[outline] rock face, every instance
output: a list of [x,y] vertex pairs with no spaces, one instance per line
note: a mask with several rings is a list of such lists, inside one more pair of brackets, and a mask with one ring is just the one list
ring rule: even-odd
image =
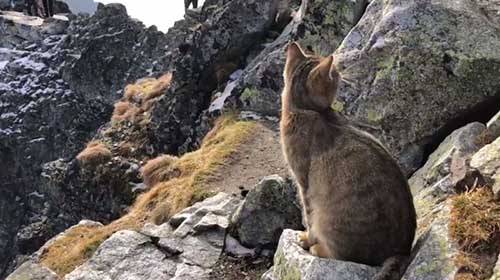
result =
[[274,266],[261,278],[264,280],[342,280],[359,280],[372,279],[377,272],[376,268],[364,265],[334,260],[315,257],[311,255],[297,244],[299,232],[290,230],[285,230],[281,236],[276,254],[274,260]]
[[230,217],[240,202],[239,199],[223,193],[215,196],[193,206],[172,217],[169,223],[160,226],[148,225],[140,232],[126,230],[115,233],[100,246],[90,260],[65,277],[66,280],[138,279],[207,279],[212,266],[216,263],[222,251]]
[[[59,19],[42,20],[38,18],[27,17],[15,12],[4,12],[0,17],[0,91],[0,155],[2,159],[0,177],[0,253],[0,278],[7,268],[7,264],[14,255],[30,254],[56,233],[79,221],[87,213],[83,209],[94,204],[79,198],[74,200],[77,204],[67,204],[67,211],[59,208],[62,197],[57,195],[60,190],[52,190],[45,184],[42,165],[54,161],[51,168],[72,169],[58,160],[62,158],[72,159],[90,138],[97,128],[108,120],[112,109],[111,104],[120,95],[114,90],[123,88],[125,84],[145,76],[165,71],[161,58],[164,35],[152,29],[145,30],[142,24],[129,18],[122,5],[101,6],[99,11],[93,18],[82,18],[72,22]],[[104,216],[90,214],[91,218],[107,220],[120,214],[123,206],[114,209],[106,208]],[[118,204],[130,204],[130,199],[121,200],[121,194],[117,194]],[[86,189],[90,197],[99,197],[92,190]]]
[[449,220],[450,210],[449,205],[443,204],[435,208],[439,213],[429,228],[420,238],[416,246],[418,251],[416,255],[408,267],[406,272],[402,279],[407,280],[427,279],[431,280],[454,279],[454,276],[458,269],[454,262],[454,257],[458,252],[456,245],[449,237]]
[[58,279],[57,275],[53,272],[44,267],[29,261],[20,266],[17,270],[15,274],[13,274],[6,278],[6,280],[24,280],[28,279],[45,280],[56,280]]
[[116,233],[102,244],[89,262],[83,265],[67,276],[65,279],[120,279],[124,278],[131,279],[166,279],[167,272],[172,268],[172,264],[165,259],[165,254],[157,248],[150,238],[137,232],[131,231],[121,231]]
[[482,176],[485,180],[486,184],[490,185],[497,199],[500,199],[500,136],[492,143],[484,147],[475,154],[472,157],[470,164],[471,167],[479,171]]
[[[13,12],[0,12],[0,203],[0,280],[30,256],[8,279],[54,279],[54,273],[36,263],[44,247],[32,256],[51,237],[86,218],[108,223],[123,214],[144,185],[139,170],[143,160],[161,154],[179,155],[197,148],[210,126],[211,118],[228,109],[244,110],[243,116],[266,116],[272,123],[279,116],[285,49],[289,40],[297,40],[307,49],[325,56],[333,53],[343,78],[337,101],[331,107],[358,122],[369,124],[370,130],[386,144],[408,174],[418,169],[410,181],[419,217],[415,255],[403,279],[444,279],[454,277],[458,269],[452,261],[457,246],[448,236],[450,214],[449,197],[466,186],[479,183],[492,186],[498,197],[499,181],[499,151],[498,113],[500,77],[499,1],[441,0],[337,0],[333,1],[285,0],[206,0],[200,9],[190,11],[165,34],[129,18],[121,5],[100,6],[93,17],[70,15],[45,21]],[[378,268],[312,257],[296,244],[297,232],[285,228],[299,229],[302,225],[295,190],[289,181],[273,176],[264,179],[242,202],[223,193],[184,210],[161,226],[147,225],[139,231],[128,230],[117,232],[107,239],[87,262],[68,275],[65,279],[208,279],[222,252],[253,257],[261,249],[271,252],[278,243],[274,266],[262,279],[365,279],[370,279]],[[167,71],[173,74],[171,85],[157,96],[148,111],[151,115],[142,125],[138,156],[113,156],[94,170],[81,165],[74,157],[90,139],[114,142],[109,147],[114,153],[116,139],[128,138],[129,126],[106,138],[113,103],[122,96],[124,85],[146,76],[158,76]],[[10,5],[10,1],[0,0],[0,8]],[[245,245],[256,249],[242,248],[235,238]],[[483,124],[496,113],[487,126]],[[365,14],[357,21],[368,3]]]
[[119,4],[112,4],[104,6],[101,4],[93,17],[81,17],[74,22],[68,31],[69,35],[63,47],[66,51],[65,62],[62,68],[62,75],[72,89],[79,94],[91,96],[96,99],[108,98],[108,103],[116,100],[126,84],[147,76],[164,72],[167,68],[165,59],[167,40],[166,36],[153,27],[146,29],[143,24],[128,17],[125,7]]
[[298,41],[303,45],[323,55],[331,54],[355,24],[353,15],[355,8],[354,2],[346,0],[338,1],[302,1],[302,6],[290,23],[276,40],[270,43],[250,62],[237,82],[236,86],[227,102],[238,104],[242,109],[256,112],[265,115],[278,116],[281,108],[280,96],[284,85],[281,79],[285,62],[285,49],[289,41],[293,40]]
[[[500,99],[497,89],[500,83],[500,53],[492,51],[500,47],[500,41],[490,39],[499,31],[481,11],[498,11],[498,4],[491,1],[480,1],[477,5],[468,0],[450,1],[428,1],[422,0],[400,1],[375,0],[369,5],[363,18],[350,32],[336,52],[336,60],[343,77],[351,82],[345,83],[339,92],[339,102],[335,107],[346,114],[378,128],[373,132],[387,144],[407,172],[411,172],[421,164],[426,148],[441,135],[446,136],[450,129],[464,124],[463,119],[485,120],[498,111],[497,105]],[[476,33],[469,32],[471,26],[475,27]]]
[[72,17],[69,26],[67,21],[45,21],[20,15],[0,17],[0,34],[8,40],[1,40],[0,59],[0,125],[0,155],[8,160],[2,162],[0,193],[2,193],[0,215],[0,254],[8,256],[0,261],[0,271],[5,271],[13,255],[28,255],[42,245],[47,239],[83,218],[88,218],[106,222],[118,217],[134,198],[133,187],[141,183],[138,177],[138,162],[116,157],[106,164],[112,172],[99,177],[99,172],[84,170],[72,159],[96,133],[97,129],[108,121],[112,110],[111,104],[123,94],[122,90],[126,84],[140,78],[159,74],[169,70],[175,73],[174,82],[152,109],[152,117],[146,128],[150,155],[162,153],[182,153],[195,147],[204,133],[194,129],[200,125],[202,112],[207,109],[212,91],[225,82],[229,74],[245,62],[243,58],[264,41],[277,13],[278,1],[228,1],[208,0],[201,11],[189,13],[184,21],[179,21],[166,35],[153,28],[145,29],[141,23],[128,17],[122,5],[101,5],[92,17]]
[[414,193],[414,200],[418,216],[417,242],[414,248],[415,256],[402,279],[453,279],[461,269],[454,260],[459,252],[457,242],[451,239],[449,230],[451,219],[450,213],[451,205],[449,198],[458,192],[462,192],[475,186],[491,186],[495,193],[495,174],[500,161],[496,156],[499,147],[496,147],[499,139],[488,145],[477,140],[479,135],[483,135],[486,130],[484,124],[471,123],[453,132],[429,158],[428,162],[410,179],[411,188]]
[[245,247],[274,248],[278,243],[280,235],[284,229],[302,229],[301,212],[301,207],[297,197],[296,188],[289,182],[287,182],[277,175],[273,175],[265,178],[254,188],[250,191],[232,218],[233,228],[233,233]]
[[[197,135],[194,128],[202,111],[208,109],[212,92],[225,83],[229,75],[245,63],[242,59],[257,45],[262,42],[271,26],[276,15],[278,0],[268,1],[257,0],[247,1],[230,1],[212,0],[204,3],[204,7],[195,26],[189,25],[190,21],[178,23],[168,34],[171,42],[168,46],[169,52],[168,57],[173,60],[172,68],[176,74],[174,82],[166,94],[159,100],[152,113],[152,131],[159,138],[156,149],[176,154],[184,152],[197,145]],[[197,20],[193,18],[188,20]]]
[[[69,24],[69,21],[63,17],[46,20],[36,17],[28,17],[19,12],[5,11],[0,11],[0,35],[2,39],[0,42],[0,47],[9,49],[20,46],[27,41],[30,42],[40,42],[48,36],[55,35],[62,35],[66,30]],[[3,53],[7,53],[5,49]],[[6,59],[1,59],[5,61]]]
[[467,166],[471,156],[481,148],[479,138],[486,129],[486,125],[476,122],[456,130],[446,138],[430,156],[425,165],[416,172],[411,178],[409,183],[412,188],[412,193],[416,194],[424,188],[434,188],[438,191],[446,193],[454,193],[453,187],[458,181],[464,177],[467,170]]
[[500,137],[500,111],[488,122],[487,126],[489,131],[490,131],[491,135],[493,138],[497,138]]

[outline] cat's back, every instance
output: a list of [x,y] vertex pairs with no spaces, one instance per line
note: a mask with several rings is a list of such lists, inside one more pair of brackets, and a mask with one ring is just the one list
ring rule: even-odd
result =
[[[332,123],[324,120],[315,124],[312,135],[310,174],[309,172],[311,196],[316,202],[314,206],[316,213],[322,213],[318,217],[318,224],[324,225],[321,231],[332,232],[325,235],[336,237],[332,240],[339,252],[343,252],[343,257],[365,263],[378,264],[386,258],[392,255],[409,253],[414,236],[416,224],[415,212],[411,195],[406,178],[395,160],[379,141],[369,134],[346,124]],[[353,251],[359,249],[360,243],[373,248],[365,252]],[[352,248],[345,244],[352,244]]]

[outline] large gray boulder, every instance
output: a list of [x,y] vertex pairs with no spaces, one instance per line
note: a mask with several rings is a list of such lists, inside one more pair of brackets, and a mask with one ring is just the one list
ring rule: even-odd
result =
[[355,263],[339,261],[337,260],[320,258],[313,256],[303,249],[298,245],[299,231],[285,230],[282,235],[274,259],[274,266],[261,278],[264,280],[362,280],[371,279],[377,273],[377,268]]
[[244,201],[239,207],[232,218],[232,234],[239,239],[244,246],[255,248],[274,248],[277,244],[281,234],[284,229],[303,229],[302,220],[301,207],[297,198],[297,193],[295,188],[290,181],[286,181],[277,175],[273,175],[263,178],[247,195]]
[[19,12],[11,11],[0,11],[0,39],[0,47],[5,48],[12,48],[20,46],[26,41],[35,42],[39,42],[51,35],[60,35],[65,33],[69,25],[69,20],[64,17],[60,17],[48,19],[44,19],[37,17],[29,17]]
[[208,279],[210,271],[214,267],[222,252],[225,238],[230,218],[240,202],[240,200],[228,194],[220,193],[182,211],[176,215],[167,223],[157,226],[148,223],[140,232],[126,230],[115,233],[101,245],[90,259],[65,277],[66,280],[89,280],[112,279],[146,280],[151,279]]
[[[427,212],[425,218],[433,221],[428,225],[424,225],[422,218],[419,222],[419,226],[422,233],[417,242],[416,248],[414,248],[417,252],[407,269],[402,279],[407,280],[418,280],[423,279],[434,280],[453,279],[459,268],[455,263],[454,259],[458,252],[457,244],[451,239],[449,233],[450,211],[450,207],[449,203],[437,204],[433,209],[434,212]],[[430,215],[433,217],[426,217]]]
[[232,97],[228,99],[227,103],[235,103],[245,110],[253,111],[263,115],[278,116],[281,108],[280,103],[281,92],[284,86],[282,77],[285,61],[285,53],[286,45],[292,40],[298,41],[303,45],[323,55],[331,54],[338,46],[356,23],[354,19],[355,7],[354,1],[348,0],[322,1],[312,1],[304,0],[300,9],[294,14],[294,18],[277,39],[270,43],[247,65],[241,77],[237,80],[237,84],[232,93]]
[[61,70],[63,77],[73,91],[86,95],[92,95],[96,100],[104,99],[109,102],[114,102],[127,84],[148,76],[163,73],[167,68],[166,53],[167,37],[155,27],[146,28],[142,23],[129,17],[125,6],[118,4],[100,5],[93,17],[78,17],[73,23],[68,31],[68,35],[62,48],[66,50],[65,62]]
[[173,274],[175,266],[174,262],[165,258],[165,254],[152,242],[151,238],[136,232],[127,230],[115,233],[99,247],[90,260],[65,277],[66,280],[101,279],[169,279]]
[[439,138],[461,123],[466,115],[471,120],[494,114],[498,111],[500,78],[500,44],[498,27],[492,22],[498,22],[498,5],[495,1],[443,0],[434,1],[420,0],[373,0],[360,22],[353,28],[335,53],[335,60],[346,82],[341,87],[335,108],[347,115],[376,127],[373,132],[388,146],[407,172],[414,171],[422,163],[428,147],[432,147]]
[[491,137],[495,139],[499,137],[500,137],[500,110],[492,119],[491,118],[487,124],[487,127]]
[[20,266],[17,270],[6,278],[6,280],[57,280],[58,278],[56,274],[52,271],[47,268],[35,263],[28,261]]
[[500,136],[492,143],[487,145],[473,155],[470,164],[471,168],[478,170],[483,178],[484,178],[487,184],[491,186],[494,194],[497,199],[500,199]]
[[481,144],[479,138],[486,129],[486,125],[476,122],[474,122],[456,130],[446,138],[430,156],[424,166],[414,173],[409,182],[413,194],[418,194],[423,188],[435,188],[435,194],[443,193],[447,194],[454,193],[454,187],[457,181],[464,178],[468,169],[468,165],[471,156],[481,148]]

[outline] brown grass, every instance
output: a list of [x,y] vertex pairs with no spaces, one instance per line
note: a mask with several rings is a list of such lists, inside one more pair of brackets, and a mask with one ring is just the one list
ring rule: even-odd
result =
[[136,149],[134,144],[126,141],[123,141],[118,144],[116,152],[121,156],[126,157],[131,157],[134,153]]
[[173,75],[171,73],[167,73],[158,78],[147,78],[139,80],[135,84],[127,85],[124,92],[124,96],[122,100],[116,103],[112,117],[112,125],[118,125],[124,121],[127,121],[133,123],[142,124],[146,117],[146,113],[150,110],[155,102],[154,99],[162,95],[171,84]]
[[452,201],[452,207],[450,223],[450,235],[458,244],[461,252],[455,258],[455,264],[460,268],[457,279],[486,279],[491,272],[500,248],[500,206],[499,202],[495,201],[491,190],[487,187],[483,187],[455,196]]
[[179,175],[166,181],[159,182],[150,190],[139,197],[131,208],[128,214],[108,225],[98,228],[92,228],[78,227],[72,230],[62,238],[54,242],[44,253],[41,257],[41,262],[62,277],[89,258],[101,242],[116,232],[125,229],[140,229],[147,221],[159,223],[164,222],[174,214],[194,203],[199,199],[206,197],[208,191],[203,189],[204,184],[242,143],[250,136],[255,124],[251,122],[237,121],[233,116],[220,118],[213,132],[204,140],[200,149],[184,155],[167,167],[179,170]]
[[147,186],[152,187],[156,184],[163,181],[167,181],[174,177],[180,176],[180,171],[174,168],[174,164],[178,159],[177,157],[168,155],[163,155],[147,162],[145,166],[142,169],[142,174],[144,182]]
[[114,109],[111,120],[113,124],[114,123],[118,123],[126,119],[125,116],[130,109],[134,106],[133,104],[127,101],[120,101],[116,103],[115,102]]
[[112,154],[110,150],[106,146],[103,142],[99,141],[91,141],[84,150],[77,155],[77,160],[83,165],[88,165],[86,166],[94,165],[98,165],[104,163],[108,161],[112,158]]
[[128,85],[125,89],[124,98],[129,101],[142,101],[144,102],[162,95],[166,89],[170,86],[173,77],[172,73],[167,73],[157,79],[153,78],[148,78],[140,80],[136,84]]
[[479,146],[480,147],[482,147],[491,143],[495,140],[495,138],[493,134],[487,129],[484,130],[484,131],[479,134],[475,140],[475,144]]

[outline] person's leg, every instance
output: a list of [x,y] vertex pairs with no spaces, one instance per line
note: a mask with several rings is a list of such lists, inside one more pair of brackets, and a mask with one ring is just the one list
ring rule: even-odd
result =
[[50,17],[49,12],[48,4],[48,0],[43,0],[43,3],[44,17]]
[[48,11],[49,17],[52,17],[54,14],[54,1],[52,0],[47,0],[48,2]]
[[31,0],[25,0],[25,8],[28,15],[30,16],[34,15],[32,13],[32,4]]
[[198,6],[198,0],[194,0],[192,1],[193,3],[193,7],[195,10]]

